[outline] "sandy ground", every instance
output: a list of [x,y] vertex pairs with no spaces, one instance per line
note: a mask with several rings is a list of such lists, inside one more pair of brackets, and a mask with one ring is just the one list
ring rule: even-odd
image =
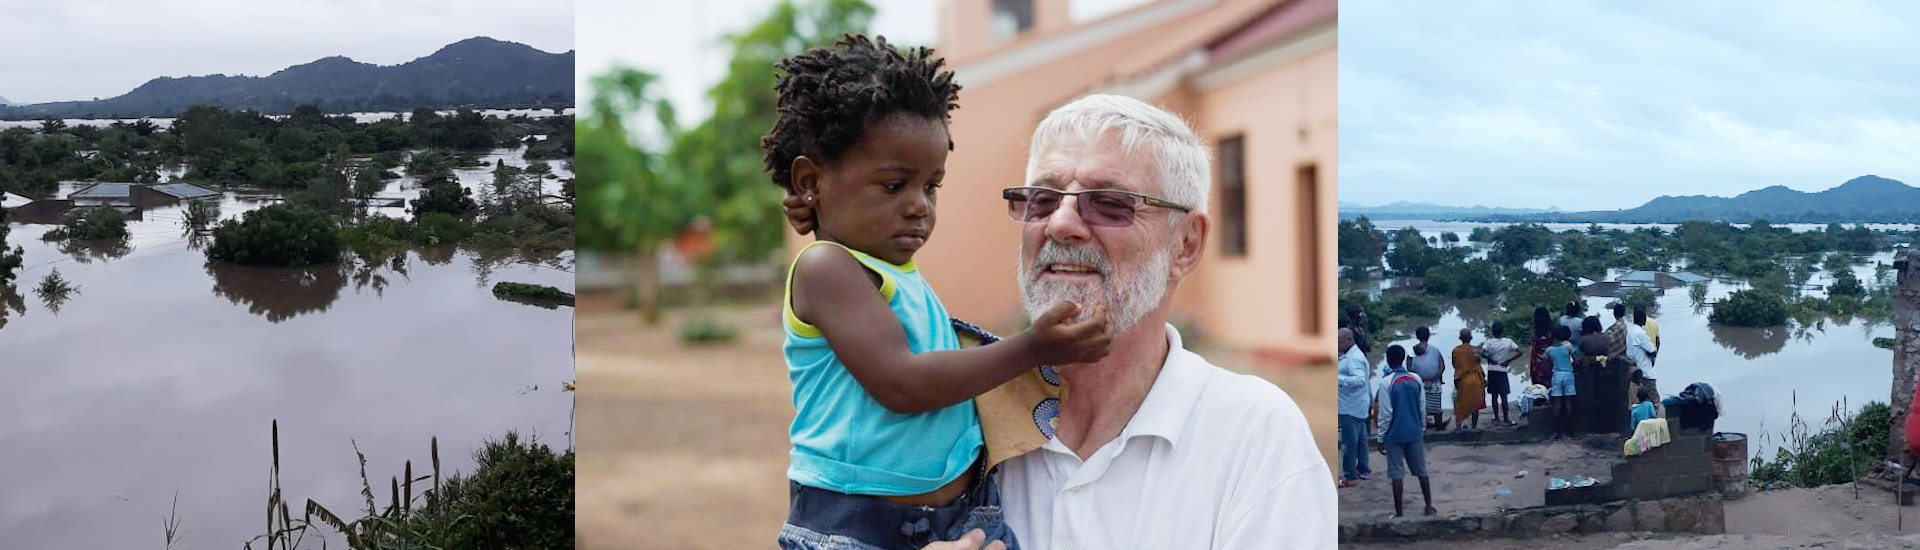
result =
[[[1620,449],[1610,440],[1602,437],[1516,445],[1485,445],[1429,444],[1427,448],[1427,466],[1434,493],[1434,505],[1441,514],[1543,506],[1549,477],[1561,477],[1570,481],[1574,475],[1586,475],[1606,482],[1610,477],[1612,464],[1620,460]],[[1341,517],[1390,517],[1392,512],[1391,487],[1386,475],[1385,457],[1376,450],[1370,458],[1375,475],[1357,487],[1339,490]],[[1422,503],[1417,479],[1407,476],[1405,498],[1407,513],[1412,516],[1420,513]],[[1499,496],[1498,492],[1503,486],[1513,492],[1510,496]],[[1528,470],[1525,477],[1515,478],[1520,470]]]
[[[634,312],[617,310],[608,297],[583,296],[576,316],[578,405],[577,527],[579,548],[768,548],[787,511],[787,428],[792,415],[787,377],[781,360],[777,305],[719,309],[719,315],[743,329],[732,346],[686,347],[674,339],[675,314],[654,328],[643,328]],[[1288,391],[1306,413],[1324,457],[1337,457],[1335,441],[1336,373],[1331,365],[1254,370]],[[1201,349],[1210,360],[1229,368],[1256,363],[1246,354]]]
[[1642,533],[1628,534],[1614,533],[1574,537],[1472,541],[1451,541],[1398,544],[1342,545],[1342,549],[1409,549],[1417,547],[1423,550],[1516,550],[1546,547],[1569,550],[1609,549],[1626,550],[1704,550],[1829,548],[1870,549],[1920,548],[1920,507],[1896,507],[1891,492],[1862,485],[1857,499],[1852,484],[1840,484],[1811,489],[1794,489],[1755,493],[1741,499],[1725,502],[1727,534],[1712,536],[1682,536]]

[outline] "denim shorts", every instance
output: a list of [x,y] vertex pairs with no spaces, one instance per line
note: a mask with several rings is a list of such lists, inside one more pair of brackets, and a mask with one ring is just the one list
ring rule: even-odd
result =
[[1019,548],[1001,512],[999,490],[990,474],[977,476],[973,487],[950,503],[937,507],[896,503],[865,495],[851,495],[790,482],[790,510],[788,519],[778,535],[778,546],[784,550],[917,550],[933,542],[956,540],[972,529],[982,529],[986,534],[986,541],[1000,540],[1011,550]]
[[1576,395],[1575,384],[1575,378],[1573,373],[1557,372],[1553,374],[1551,382],[1550,396],[1555,397],[1568,397]]
[[1410,472],[1416,477],[1426,477],[1427,473],[1424,452],[1424,444],[1421,440],[1412,442],[1386,442],[1388,476],[1390,480],[1402,480]]

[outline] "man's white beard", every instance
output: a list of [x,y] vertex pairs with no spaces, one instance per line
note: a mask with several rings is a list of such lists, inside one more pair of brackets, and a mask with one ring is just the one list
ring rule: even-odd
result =
[[[1044,312],[1062,301],[1071,301],[1080,305],[1082,309],[1069,322],[1084,321],[1095,308],[1105,308],[1110,334],[1122,334],[1133,328],[1149,312],[1158,306],[1167,291],[1171,257],[1170,250],[1162,248],[1145,260],[1144,264],[1129,275],[1116,276],[1112,265],[1098,248],[1089,244],[1070,246],[1048,239],[1030,263],[1019,263],[1018,273],[1023,300],[1031,321],[1037,321]],[[1093,267],[1101,277],[1098,284],[1067,283],[1040,278],[1044,266],[1051,263],[1071,263]]]

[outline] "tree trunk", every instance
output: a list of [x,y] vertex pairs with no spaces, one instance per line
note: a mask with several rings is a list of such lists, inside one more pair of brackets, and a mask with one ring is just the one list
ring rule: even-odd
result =
[[635,289],[639,304],[643,322],[648,326],[657,325],[661,317],[662,307],[659,294],[660,282],[660,268],[656,250],[648,250],[654,247],[643,247],[634,260],[637,277]]
[[1911,405],[1916,382],[1920,375],[1920,250],[1908,249],[1895,256],[1896,286],[1893,291],[1895,327],[1891,405],[1893,413],[1889,452],[1891,459],[1899,460],[1907,447],[1905,423]]

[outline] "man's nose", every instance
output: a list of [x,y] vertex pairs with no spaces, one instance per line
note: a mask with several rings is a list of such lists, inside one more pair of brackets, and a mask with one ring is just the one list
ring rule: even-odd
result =
[[1046,219],[1045,234],[1051,240],[1065,244],[1076,244],[1085,242],[1090,239],[1090,230],[1078,213],[1078,206],[1079,196],[1063,196],[1060,206]]

